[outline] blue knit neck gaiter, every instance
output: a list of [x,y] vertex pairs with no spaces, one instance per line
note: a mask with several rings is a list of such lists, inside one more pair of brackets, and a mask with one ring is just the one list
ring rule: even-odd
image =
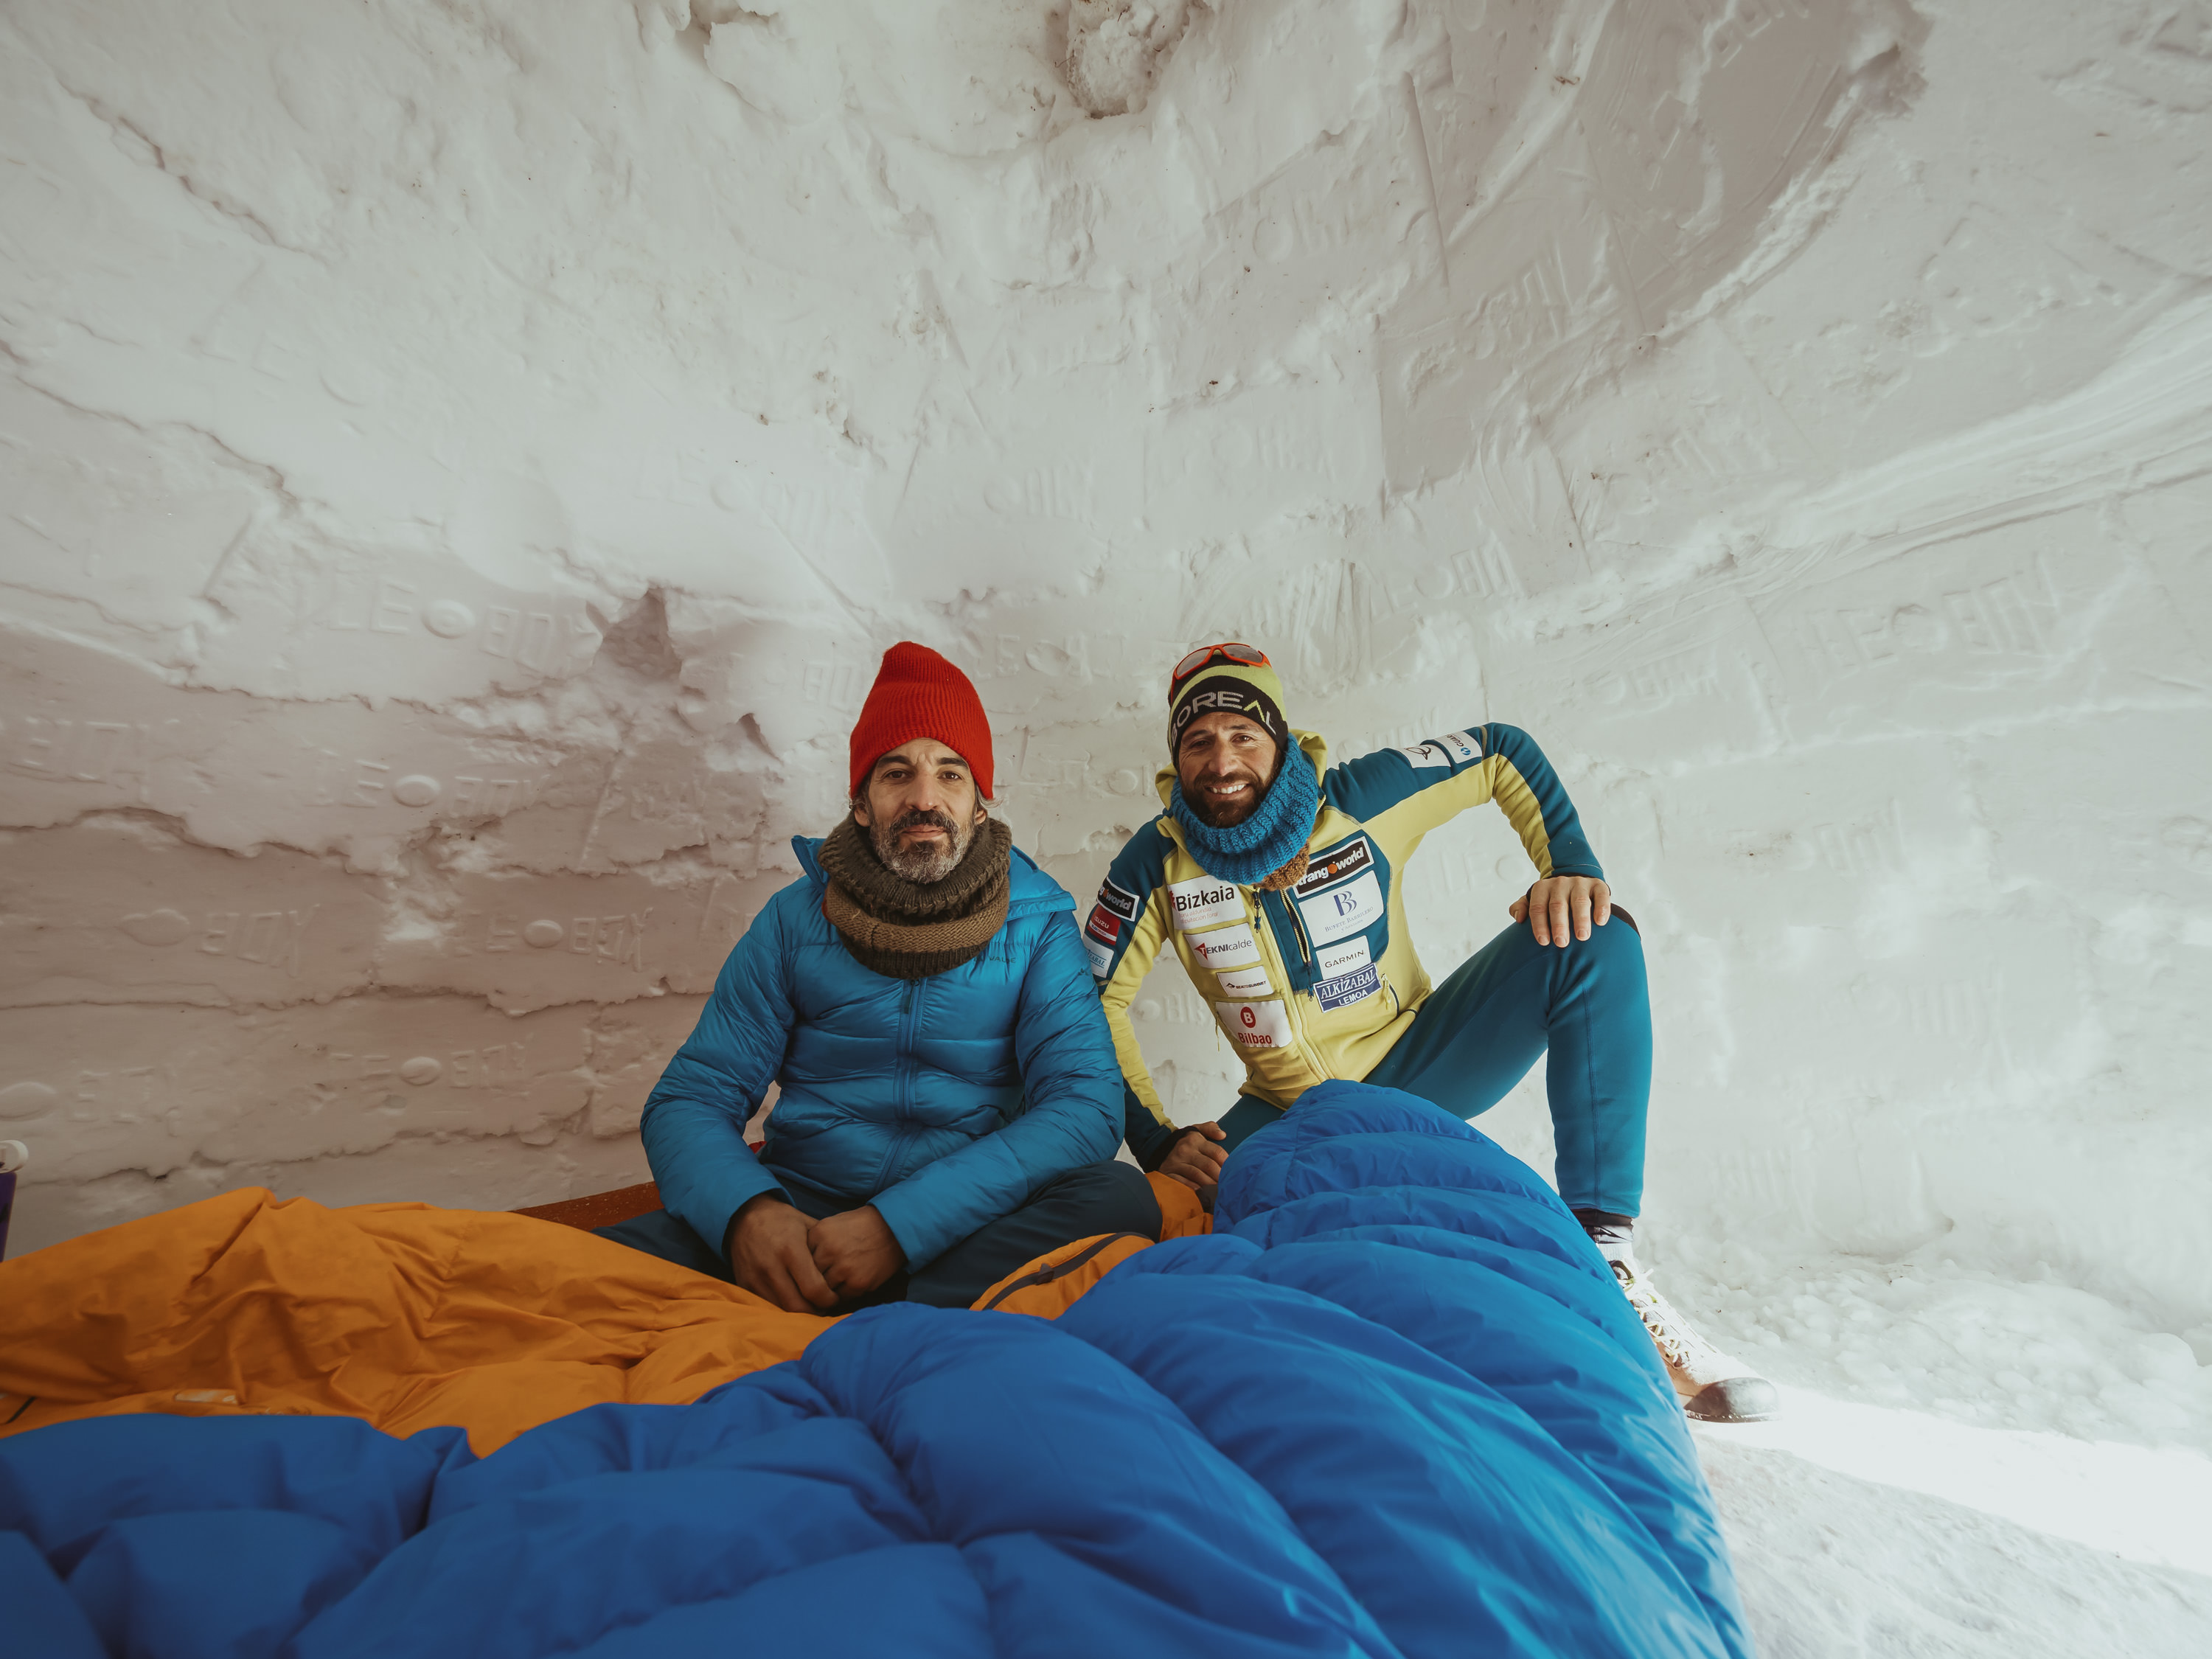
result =
[[1206,824],[1187,805],[1178,780],[1172,787],[1169,809],[1194,856],[1208,875],[1243,885],[1256,885],[1298,855],[1313,832],[1321,798],[1316,768],[1294,741],[1280,772],[1253,815],[1237,825],[1219,829]]

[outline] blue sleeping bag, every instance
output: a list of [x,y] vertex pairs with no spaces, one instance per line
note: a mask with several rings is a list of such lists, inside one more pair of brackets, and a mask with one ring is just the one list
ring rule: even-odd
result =
[[830,1328],[799,1359],[725,1384],[690,1406],[599,1406],[544,1425],[478,1461],[458,1429],[393,1439],[349,1419],[83,1419],[0,1441],[0,1654],[51,1659],[365,1659],[365,1656],[606,1659],[711,1655],[950,1656],[1534,1656],[1593,1659],[1749,1655],[1729,1565],[1682,1415],[1648,1339],[1573,1218],[1530,1170],[1442,1109],[1399,1092],[1331,1083],[1241,1147],[1224,1173],[1213,1236],[1155,1246],[1122,1264],[1056,1321],[901,1304],[863,1311]]

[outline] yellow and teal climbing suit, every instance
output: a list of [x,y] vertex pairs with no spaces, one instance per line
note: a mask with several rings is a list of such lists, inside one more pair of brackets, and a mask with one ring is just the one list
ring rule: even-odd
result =
[[[1571,1206],[1634,1216],[1639,1208],[1650,1068],[1650,1028],[1642,948],[1632,927],[1618,921],[1562,950],[1537,946],[1525,925],[1510,927],[1437,987],[1418,960],[1404,915],[1400,872],[1428,833],[1466,809],[1495,800],[1517,832],[1538,875],[1603,875],[1558,776],[1526,732],[1492,722],[1330,766],[1320,736],[1294,733],[1323,784],[1304,877],[1275,893],[1208,876],[1164,811],[1132,836],[1115,859],[1083,930],[1125,1080],[1125,1129],[1131,1151],[1146,1168],[1156,1168],[1176,1137],[1142,1057],[1129,1009],[1162,948],[1172,948],[1247,1067],[1240,1103],[1220,1119],[1232,1146],[1320,1082],[1338,1078],[1403,1088],[1468,1118],[1495,1104],[1545,1050],[1561,1194]],[[1158,783],[1164,804],[1175,774],[1163,767]]]

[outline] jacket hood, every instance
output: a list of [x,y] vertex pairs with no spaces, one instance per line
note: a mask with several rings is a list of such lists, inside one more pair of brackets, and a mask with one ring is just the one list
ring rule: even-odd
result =
[[[1017,846],[1009,850],[1009,915],[1074,908],[1074,901],[1066,890]],[[818,860],[818,851],[826,837],[793,836],[791,844],[800,865],[802,878],[811,883],[817,895],[826,890],[828,878]]]

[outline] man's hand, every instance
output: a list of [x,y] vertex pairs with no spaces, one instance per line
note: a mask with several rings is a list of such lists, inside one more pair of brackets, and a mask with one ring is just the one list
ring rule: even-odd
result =
[[1527,921],[1538,945],[1565,947],[1571,939],[1588,940],[1593,926],[1606,926],[1612,912],[1609,885],[1601,878],[1577,876],[1554,877],[1538,879],[1523,896],[1514,901],[1508,910],[1514,921]]
[[1225,1140],[1225,1133],[1213,1121],[1187,1127],[1159,1165],[1159,1172],[1206,1194],[1215,1189],[1227,1156],[1225,1149],[1212,1143]]
[[836,1214],[814,1223],[808,1237],[815,1267],[840,1297],[848,1299],[872,1291],[907,1265],[903,1251],[887,1224],[872,1205]]
[[809,1242],[809,1222],[779,1194],[763,1194],[748,1201],[732,1219],[726,1249],[738,1285],[791,1312],[816,1314],[834,1305],[839,1297],[817,1266]]

